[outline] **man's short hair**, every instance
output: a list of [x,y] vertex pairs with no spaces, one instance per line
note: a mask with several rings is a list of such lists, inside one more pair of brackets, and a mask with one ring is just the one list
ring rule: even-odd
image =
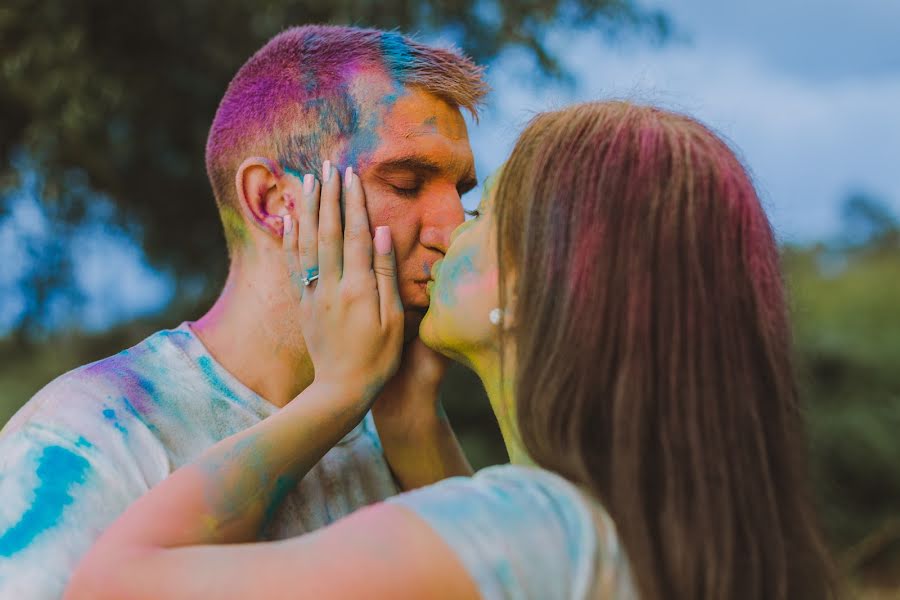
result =
[[[378,145],[376,133],[383,112],[408,86],[430,92],[457,108],[466,108],[477,119],[477,109],[487,90],[482,68],[454,49],[433,48],[395,32],[347,27],[314,25],[289,28],[273,38],[241,67],[230,83],[213,120],[206,147],[206,167],[231,250],[246,234],[237,204],[234,175],[242,160],[251,155],[274,156],[284,168],[301,173],[317,173],[319,157],[342,147],[342,162],[355,165]],[[353,85],[358,75],[372,72],[394,88],[375,92]]]

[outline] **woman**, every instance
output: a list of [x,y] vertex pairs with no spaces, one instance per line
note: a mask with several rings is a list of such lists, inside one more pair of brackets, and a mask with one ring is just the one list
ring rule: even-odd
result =
[[431,305],[419,331],[426,344],[474,368],[487,389],[513,464],[484,470],[473,478],[455,478],[366,509],[317,532],[287,541],[236,545],[254,540],[283,483],[303,474],[327,448],[312,447],[303,431],[326,428],[335,442],[361,419],[379,386],[397,367],[402,313],[393,279],[389,231],[379,227],[373,244],[367,235],[349,235],[367,228],[360,181],[349,170],[346,179],[347,238],[341,246],[337,175],[301,197],[304,217],[296,227],[286,219],[284,240],[298,273],[319,265],[320,280],[306,283],[301,304],[305,335],[316,369],[315,383],[278,414],[217,446],[158,486],[122,516],[87,557],[71,583],[69,598],[632,598],[828,598],[834,595],[830,566],[806,494],[801,457],[803,446],[778,258],[770,227],[744,169],[722,140],[688,117],[623,102],[584,104],[534,118],[499,175],[490,182],[475,218],[460,227],[430,286]]

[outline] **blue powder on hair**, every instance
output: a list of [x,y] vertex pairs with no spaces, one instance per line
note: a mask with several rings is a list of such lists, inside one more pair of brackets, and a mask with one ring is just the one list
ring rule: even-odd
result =
[[409,46],[403,36],[396,32],[384,32],[381,38],[381,51],[384,62],[389,71],[390,75],[396,80],[401,82],[405,80],[404,76],[407,70],[411,68],[416,60]]

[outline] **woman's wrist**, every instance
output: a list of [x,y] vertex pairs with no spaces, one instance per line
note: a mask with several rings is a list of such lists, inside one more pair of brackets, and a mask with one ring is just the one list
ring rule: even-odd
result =
[[370,407],[373,401],[383,384],[371,381],[367,381],[357,378],[324,378],[316,377],[304,394],[310,393],[316,397],[320,397],[337,409],[343,408],[349,411],[364,414]]

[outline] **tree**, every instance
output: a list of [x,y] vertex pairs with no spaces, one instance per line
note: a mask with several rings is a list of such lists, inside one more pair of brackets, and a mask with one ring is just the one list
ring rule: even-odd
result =
[[886,203],[876,197],[862,191],[858,191],[849,195],[842,206],[842,213],[844,224],[844,244],[849,248],[858,248],[881,249],[896,247],[900,231],[900,224]]
[[[608,34],[633,27],[665,35],[667,22],[661,14],[640,10],[629,0],[468,0],[411,2],[407,0],[255,0],[183,0],[178,2],[126,3],[107,0],[8,0],[0,11],[0,203],[0,220],[5,216],[24,174],[38,173],[37,196],[62,237],[90,217],[92,204],[100,194],[110,199],[116,208],[114,219],[138,239],[153,266],[173,273],[177,284],[213,294],[227,267],[224,241],[204,170],[203,153],[208,128],[225,87],[239,66],[270,37],[289,25],[314,22],[347,23],[449,36],[478,61],[487,62],[507,47],[527,48],[546,76],[560,76],[560,62],[545,47],[541,32],[551,23],[572,27],[598,26]],[[62,246],[43,248],[26,281],[32,293],[23,329],[41,321],[54,292],[71,290],[70,258]]]
[[784,266],[793,304],[792,319],[802,392],[810,437],[810,459],[819,507],[831,541],[844,567],[860,577],[881,577],[896,585],[900,543],[900,444],[896,433],[900,425],[900,316],[897,309],[900,298],[900,252],[898,219],[886,203],[858,192],[847,197],[843,212],[844,229],[833,242],[784,248]]

